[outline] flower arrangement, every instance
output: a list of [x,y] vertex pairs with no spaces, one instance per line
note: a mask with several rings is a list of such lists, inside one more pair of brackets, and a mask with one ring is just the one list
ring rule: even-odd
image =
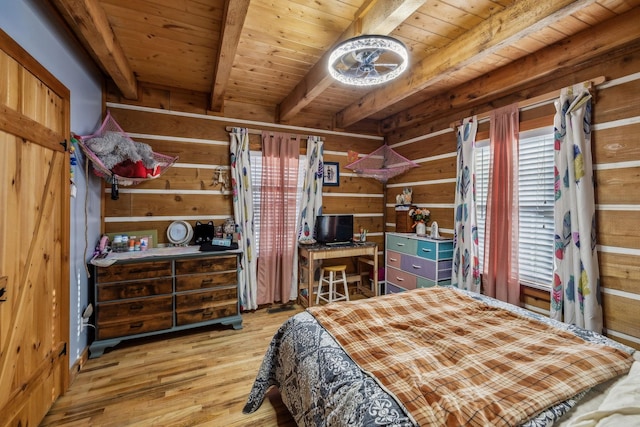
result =
[[426,224],[430,218],[430,211],[426,209],[422,208],[411,208],[408,213],[414,222],[412,228],[416,227],[417,223],[422,223]]

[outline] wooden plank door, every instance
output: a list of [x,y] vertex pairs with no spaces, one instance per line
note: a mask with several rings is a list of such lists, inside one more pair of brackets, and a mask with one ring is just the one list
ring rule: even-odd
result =
[[65,391],[68,384],[69,364],[66,348],[69,336],[69,157],[60,142],[69,136],[69,91],[4,33],[0,29],[0,289],[4,290],[0,303],[0,425],[23,426],[37,426],[56,398]]

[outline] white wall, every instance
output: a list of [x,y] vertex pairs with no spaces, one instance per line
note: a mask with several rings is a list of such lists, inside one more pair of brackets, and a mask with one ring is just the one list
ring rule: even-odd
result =
[[[0,0],[0,28],[5,32],[68,88],[71,94],[71,131],[80,135],[89,135],[98,127],[102,112],[102,78],[100,73],[75,41],[64,30],[58,27],[60,21],[51,15],[51,9],[38,0]],[[84,171],[84,159],[79,158],[80,162],[75,171],[77,190],[77,196],[71,200],[70,291],[70,340],[68,347],[71,367],[88,344],[88,330],[81,331],[79,326],[81,313],[89,302],[88,279],[85,270],[86,261],[92,253],[99,236],[100,226],[100,181],[89,172],[88,183]],[[85,217],[85,207],[88,213]],[[87,238],[85,243],[85,228]]]

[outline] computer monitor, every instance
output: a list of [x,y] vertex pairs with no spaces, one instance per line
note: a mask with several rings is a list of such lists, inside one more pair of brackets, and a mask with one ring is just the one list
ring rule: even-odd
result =
[[315,240],[320,243],[327,244],[352,242],[353,238],[353,215],[335,214],[337,215],[320,215],[316,217],[315,232]]

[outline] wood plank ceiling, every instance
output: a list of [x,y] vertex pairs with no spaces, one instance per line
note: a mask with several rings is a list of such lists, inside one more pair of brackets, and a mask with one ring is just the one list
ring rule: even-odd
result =
[[[425,101],[537,53],[536,61],[546,60],[547,64],[573,64],[630,42],[640,37],[637,24],[639,0],[381,0],[225,0],[50,0],[106,75],[112,79],[125,98],[137,99],[141,83],[206,93],[210,100],[208,107],[212,114],[224,114],[226,105],[256,106],[271,112],[275,122],[294,124],[323,121],[338,129],[356,129],[365,123],[389,124],[397,120],[397,114]],[[367,89],[350,87],[332,80],[325,71],[328,53],[338,42],[360,34],[388,34],[400,40],[409,48],[410,69],[393,82]],[[585,38],[585,30],[595,30],[594,40],[604,31],[597,31],[607,25],[621,27],[614,37],[604,38],[592,46],[577,53],[568,48],[558,48],[578,37]],[[550,72],[548,68],[534,67],[519,76],[519,83],[539,79]]]

